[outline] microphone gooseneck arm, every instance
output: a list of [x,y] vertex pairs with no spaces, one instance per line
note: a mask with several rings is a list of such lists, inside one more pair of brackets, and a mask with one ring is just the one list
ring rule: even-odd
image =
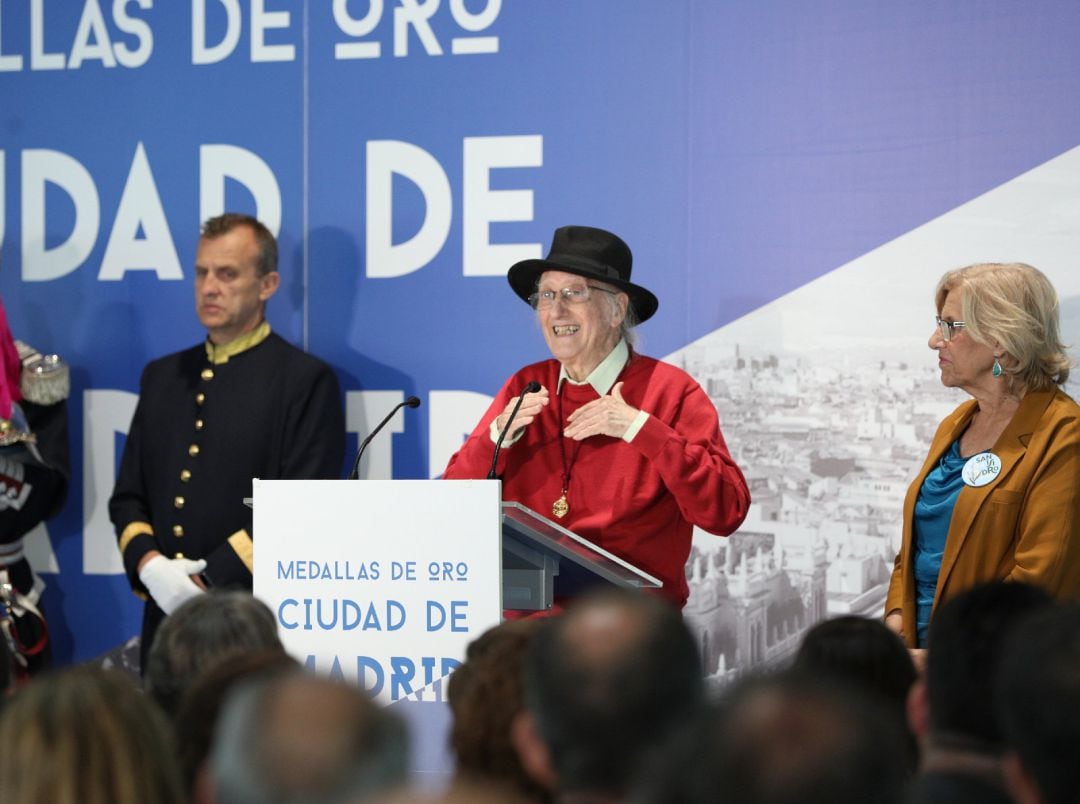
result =
[[534,380],[527,384],[521,392],[504,428],[500,433],[496,443],[490,470],[486,478],[492,480],[497,478],[496,472],[496,468],[499,455],[504,438],[510,430],[512,424],[524,400],[526,394],[539,392],[541,387],[539,383]]
[[404,407],[415,408],[421,404],[419,397],[411,396],[394,407],[390,412],[366,438],[362,442],[359,448],[351,471],[347,479],[358,479],[359,466],[363,452],[371,441],[399,410]]

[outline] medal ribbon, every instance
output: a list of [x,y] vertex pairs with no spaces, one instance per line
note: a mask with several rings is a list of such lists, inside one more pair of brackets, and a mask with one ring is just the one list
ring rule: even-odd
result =
[[567,498],[573,464],[576,462],[582,443],[578,441],[568,463],[565,446],[566,436],[562,433],[565,426],[565,419],[563,413],[563,400],[560,388],[557,394],[559,421],[559,442],[560,454],[563,471],[563,478],[561,496],[553,503],[552,512],[557,519],[563,519],[569,511],[569,506]]

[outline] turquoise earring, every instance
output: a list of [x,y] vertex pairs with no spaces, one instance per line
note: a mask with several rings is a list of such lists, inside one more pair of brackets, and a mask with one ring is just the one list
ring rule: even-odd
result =
[[1002,368],[998,359],[995,357],[994,363],[992,369],[992,375],[996,378],[1001,376],[1002,372]]

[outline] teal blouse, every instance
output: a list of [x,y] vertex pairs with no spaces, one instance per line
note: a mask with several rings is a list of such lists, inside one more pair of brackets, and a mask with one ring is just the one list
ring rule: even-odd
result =
[[952,514],[958,496],[963,487],[962,470],[967,460],[960,455],[958,438],[942,457],[938,465],[926,476],[915,504],[913,526],[913,550],[916,592],[916,632],[918,647],[925,647],[933,602]]

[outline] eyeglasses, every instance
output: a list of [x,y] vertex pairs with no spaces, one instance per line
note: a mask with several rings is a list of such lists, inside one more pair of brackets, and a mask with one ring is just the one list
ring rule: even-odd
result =
[[957,330],[962,329],[966,327],[966,323],[962,321],[950,321],[944,320],[939,317],[934,317],[943,339],[947,342],[951,341],[952,337]]
[[593,290],[615,295],[619,292],[587,284],[583,287],[567,287],[557,291],[553,290],[546,290],[535,292],[528,297],[529,304],[535,309],[547,309],[553,306],[558,296],[565,302],[571,305],[580,305],[589,301]]

